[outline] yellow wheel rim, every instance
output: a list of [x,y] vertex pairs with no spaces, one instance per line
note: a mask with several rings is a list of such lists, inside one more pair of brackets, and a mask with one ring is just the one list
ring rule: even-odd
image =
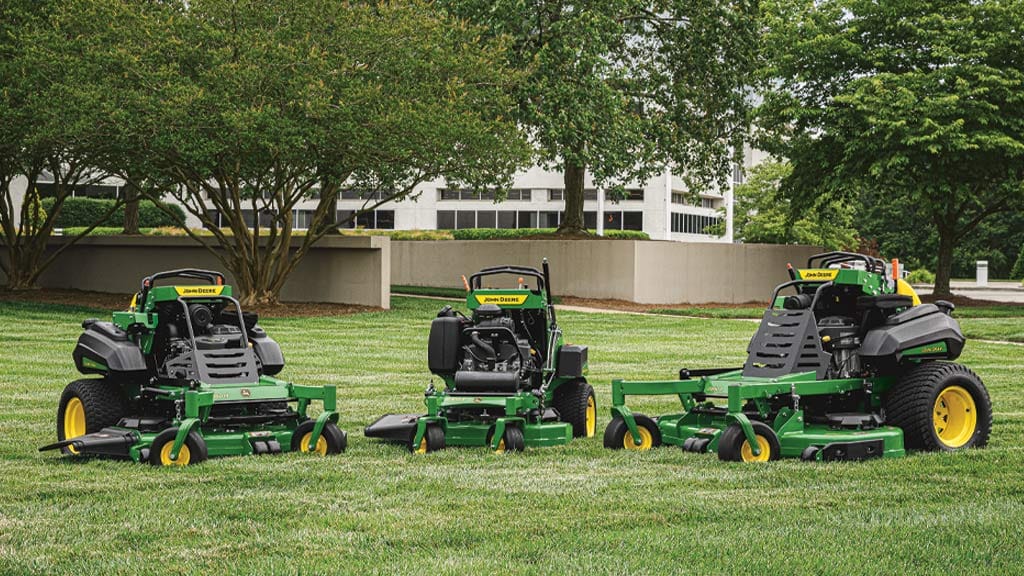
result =
[[493,451],[497,454],[501,454],[506,452],[506,447],[504,439],[502,438],[499,442],[498,447]]
[[959,386],[950,386],[941,391],[935,402],[933,412],[933,423],[936,434],[944,445],[950,448],[957,448],[965,445],[973,436],[977,427],[977,410],[975,401],[967,390]]
[[424,437],[415,451],[415,453],[420,454],[424,454],[428,452],[428,445],[426,437]]
[[747,462],[766,462],[770,460],[771,454],[770,444],[764,436],[760,435],[756,435],[756,440],[761,453],[755,456],[748,440],[744,440],[740,450],[742,461]]
[[588,396],[586,412],[586,437],[589,438],[594,436],[596,432],[596,404],[593,396]]
[[160,452],[160,458],[162,466],[171,466],[175,465],[180,466],[185,466],[189,464],[190,460],[190,451],[187,445],[183,445],[179,451],[177,460],[171,460],[171,453],[173,445],[173,441],[170,441],[165,443]]
[[651,449],[653,446],[653,436],[647,428],[639,425],[638,430],[641,440],[639,444],[635,442],[631,433],[627,429],[623,441],[624,448],[632,450],[640,450],[642,451]]
[[[67,440],[86,434],[86,423],[84,406],[80,398],[76,396],[70,399],[65,407],[63,423],[64,439]],[[77,455],[77,450],[69,446],[68,450]]]
[[[327,442],[322,433],[317,441],[313,452],[323,456],[327,454],[327,449],[328,447]],[[307,432],[302,438],[300,444],[300,452],[310,452],[309,447],[309,443],[312,436],[312,432]]]

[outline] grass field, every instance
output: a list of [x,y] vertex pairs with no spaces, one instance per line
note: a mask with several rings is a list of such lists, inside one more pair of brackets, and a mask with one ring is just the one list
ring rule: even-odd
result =
[[[517,455],[493,455],[483,449],[453,449],[422,456],[363,438],[360,429],[385,412],[418,412],[429,376],[425,369],[426,326],[441,302],[395,297],[393,311],[330,318],[268,319],[262,323],[282,344],[289,363],[282,376],[297,382],[337,384],[343,425],[351,435],[347,454],[324,459],[300,455],[223,458],[185,469],[160,469],[126,462],[64,459],[35,449],[53,438],[56,403],[62,387],[76,376],[70,355],[83,318],[107,313],[65,306],[0,302],[0,574],[568,574],[1008,574],[1024,572],[1021,540],[1024,529],[1024,347],[970,341],[961,360],[981,375],[992,393],[995,415],[990,448],[955,454],[915,454],[901,460],[822,464],[786,461],[764,465],[724,464],[711,455],[697,455],[666,448],[642,454],[604,450],[599,437]],[[740,364],[754,326],[748,322],[564,312],[559,317],[570,341],[591,345],[591,375],[601,406],[599,434],[607,422],[610,378],[667,378],[679,368]],[[1024,332],[1024,319],[1015,318],[987,327],[994,332]],[[672,402],[637,404],[650,415],[671,409]]]

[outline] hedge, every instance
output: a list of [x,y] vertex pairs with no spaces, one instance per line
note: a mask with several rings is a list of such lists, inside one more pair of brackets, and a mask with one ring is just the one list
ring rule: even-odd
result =
[[[88,227],[98,222],[116,201],[109,199],[83,198],[73,197],[65,200],[54,223],[54,227],[59,228]],[[178,222],[148,200],[141,200],[139,204],[139,228],[147,228],[177,226]],[[102,225],[113,227],[120,226],[124,219],[124,206],[117,209]],[[42,205],[47,214],[51,211],[55,202],[55,198],[43,198]],[[168,205],[184,220],[184,213],[181,207],[173,204]]]
[[1011,279],[1021,281],[1024,285],[1024,244],[1022,244],[1016,261],[1011,272]]
[[[482,240],[519,238],[540,235],[551,235],[557,231],[551,228],[533,229],[529,228],[507,229],[481,229],[463,229],[451,231],[452,237],[457,240]],[[641,231],[627,230],[607,230],[603,233],[605,238],[622,239],[649,240],[649,235]]]
[[906,280],[908,283],[915,284],[934,284],[935,280],[935,274],[926,269],[917,269],[912,271],[907,275]]

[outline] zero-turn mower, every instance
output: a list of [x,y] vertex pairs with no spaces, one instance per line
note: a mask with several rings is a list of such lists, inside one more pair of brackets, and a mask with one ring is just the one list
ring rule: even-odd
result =
[[[586,382],[588,363],[586,346],[564,344],[552,302],[549,267],[545,259],[542,272],[530,267],[504,266],[482,269],[465,282],[470,318],[446,305],[432,322],[428,341],[428,363],[430,371],[441,378],[444,388],[436,389],[432,381],[425,393],[426,414],[387,414],[365,429],[365,435],[406,444],[411,451],[423,454],[452,446],[488,446],[495,452],[520,451],[529,446],[550,446],[568,443],[573,437],[591,437],[595,435],[596,405],[593,388]],[[483,281],[499,275],[519,277],[517,287],[509,289],[484,288]]]
[[[112,322],[87,319],[72,355],[79,373],[100,376],[71,382],[60,397],[57,418],[57,441],[39,450],[60,449],[63,453],[124,457],[157,465],[185,465],[199,463],[210,456],[262,454],[296,451],[332,454],[344,451],[348,438],[337,426],[335,386],[302,386],[274,378],[285,366],[280,346],[257,324],[257,315],[243,312],[221,272],[187,269],[157,273],[144,279],[128,310],[113,313]],[[200,280],[206,284],[156,286],[157,281],[169,278]],[[324,410],[313,420],[306,415],[312,401],[320,401]]]
[[[888,265],[880,259],[852,253],[832,252],[810,257],[806,270],[789,268],[791,280],[778,286],[748,347],[747,360],[741,368],[680,370],[678,379],[663,381],[612,381],[612,420],[603,436],[606,448],[646,449],[669,443],[694,452],[714,451],[725,461],[765,461],[792,456],[812,461],[857,460],[903,456],[906,449],[944,452],[986,445],[993,417],[989,395],[980,378],[965,366],[950,362],[960,356],[965,340],[948,301],[923,305],[911,287],[900,278],[898,261]],[[682,412],[653,419],[629,409],[626,396],[674,395],[682,402]]]

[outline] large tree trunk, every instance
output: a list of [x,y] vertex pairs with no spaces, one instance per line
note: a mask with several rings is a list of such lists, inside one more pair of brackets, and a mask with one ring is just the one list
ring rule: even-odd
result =
[[558,231],[560,233],[577,233],[586,231],[584,220],[584,186],[585,166],[582,166],[571,160],[567,160],[564,164],[564,192],[565,208]]
[[139,203],[140,195],[138,190],[132,183],[126,183],[125,190],[125,204],[123,226],[122,234],[136,235],[140,233],[139,226]]
[[953,261],[954,243],[954,235],[951,229],[940,227],[938,231],[939,237],[938,259],[935,284],[933,294],[938,297],[951,297],[950,282]]

